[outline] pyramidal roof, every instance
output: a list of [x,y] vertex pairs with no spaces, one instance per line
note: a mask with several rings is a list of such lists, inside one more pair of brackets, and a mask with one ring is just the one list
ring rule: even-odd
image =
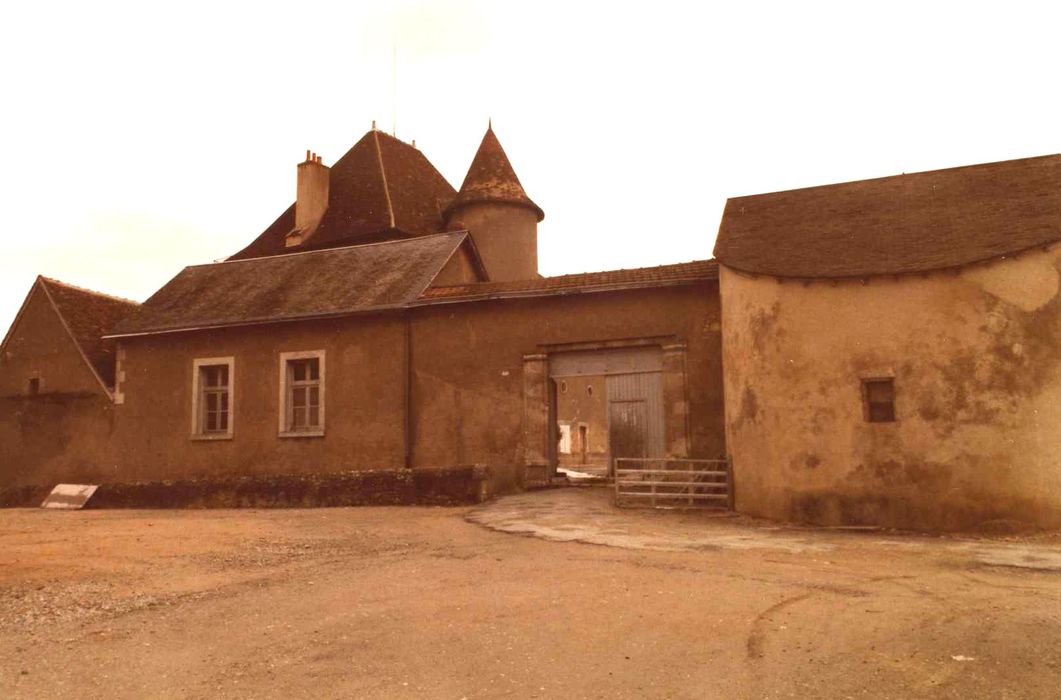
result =
[[492,129],[493,124],[489,125],[458,194],[445,211],[447,218],[460,206],[478,202],[499,202],[520,205],[528,208],[535,212],[539,222],[544,218],[544,212],[526,194],[504,150]]
[[[435,234],[447,230],[441,214],[457,193],[454,189],[417,148],[379,130],[372,129],[331,166],[327,209],[313,235],[299,250],[310,250]],[[284,254],[294,252],[285,246],[285,236],[295,228],[295,204],[291,204],[272,224],[244,249],[229,258],[242,259]]]

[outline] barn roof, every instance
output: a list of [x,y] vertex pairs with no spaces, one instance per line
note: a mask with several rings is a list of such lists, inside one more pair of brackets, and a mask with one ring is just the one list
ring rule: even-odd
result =
[[738,270],[781,277],[834,278],[911,273],[950,268],[991,259],[1061,240],[1061,155],[1051,155],[728,199],[715,248],[715,257],[725,265]]
[[[403,238],[439,233],[445,230],[442,212],[456,195],[456,191],[418,149],[374,128],[367,133],[330,168],[328,206],[313,236],[298,249],[307,250],[345,246],[388,239]],[[285,254],[292,250],[285,247],[285,236],[295,228],[295,204],[291,204],[270,226],[245,248],[232,256],[233,260]]]
[[475,256],[472,240],[465,231],[407,239],[187,267],[140,306],[140,311],[115,328],[111,337],[118,337],[302,319],[340,316],[362,312],[403,307],[420,296],[462,244],[468,246]]
[[88,366],[98,378],[103,388],[109,391],[114,384],[114,342],[101,338],[124,318],[135,312],[139,305],[133,301],[82,288],[39,275],[0,346],[0,351],[7,346],[31,298],[37,290],[42,291]]
[[83,354],[106,385],[110,387],[114,385],[114,343],[101,338],[123,319],[134,313],[139,306],[136,302],[112,296],[75,286],[42,276],[39,279]]
[[423,302],[466,301],[499,298],[545,296],[680,285],[718,279],[718,265],[713,259],[653,267],[574,274],[526,280],[482,283],[464,285],[428,288],[422,295]]
[[544,212],[529,197],[524,190],[505,152],[490,125],[475,155],[458,194],[448,206],[445,213],[447,217],[455,210],[462,205],[480,202],[496,202],[507,203],[525,207],[534,211],[539,222],[544,219]]

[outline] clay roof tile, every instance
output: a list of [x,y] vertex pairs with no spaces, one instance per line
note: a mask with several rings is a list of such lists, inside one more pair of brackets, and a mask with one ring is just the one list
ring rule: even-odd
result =
[[428,288],[420,298],[426,302],[449,300],[463,300],[576,293],[677,285],[693,283],[718,279],[718,264],[713,260],[701,260],[653,267],[582,273],[526,280],[481,283]]
[[463,205],[478,202],[499,202],[520,205],[528,208],[535,212],[539,222],[544,218],[544,212],[526,194],[505,152],[491,127],[487,130],[477,151],[458,194],[445,210],[447,219],[454,210]]
[[136,312],[112,331],[116,337],[341,316],[388,309],[401,309],[418,298],[461,245],[471,245],[467,232],[454,232],[406,239],[269,256],[187,267],[152,296]]
[[231,256],[232,261],[301,251],[353,245],[391,239],[407,238],[444,232],[446,227],[441,213],[456,195],[456,191],[417,148],[379,130],[371,130],[330,167],[328,205],[319,225],[307,241],[298,247],[285,248],[285,236],[295,228],[295,204],[291,204],[272,224],[244,249]]
[[816,278],[843,278],[914,273],[958,267],[1061,241],[1061,154],[924,172],[728,199],[715,248],[715,257],[726,266],[746,272],[783,277]]
[[114,387],[114,341],[101,338],[121,321],[135,312],[139,306],[137,302],[108,295],[41,276],[40,279],[78,345],[106,386]]

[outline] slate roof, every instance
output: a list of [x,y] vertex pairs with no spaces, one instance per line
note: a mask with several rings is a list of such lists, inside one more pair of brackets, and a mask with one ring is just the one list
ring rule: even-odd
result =
[[114,337],[344,315],[368,311],[403,307],[418,298],[462,244],[473,247],[467,232],[453,232],[409,239],[194,266],[185,269],[144,303],[138,312],[113,330]]
[[295,228],[295,204],[291,204],[267,229],[245,248],[232,256],[232,260],[287,254],[297,250],[310,250],[439,233],[447,230],[441,213],[456,195],[456,191],[418,149],[378,130],[370,130],[330,168],[328,207],[314,234],[299,248],[285,248],[285,236]]
[[530,209],[536,213],[538,221],[544,220],[544,212],[526,194],[502,146],[490,126],[484,136],[457,196],[449,205],[445,212],[447,218],[461,205],[479,202],[501,202],[519,205]]
[[653,267],[574,274],[526,280],[480,283],[476,284],[428,288],[420,298],[426,303],[448,301],[464,301],[499,298],[544,296],[679,285],[718,279],[718,265],[713,259]]
[[38,278],[83,354],[107,387],[114,387],[115,362],[114,358],[115,342],[101,338],[109,332],[123,319],[133,314],[140,305],[135,302],[81,288],[42,276]]
[[735,198],[727,201],[715,248],[715,257],[724,265],[742,271],[783,277],[838,278],[922,272],[956,267],[1003,256],[1061,240],[1061,155],[1052,155]]

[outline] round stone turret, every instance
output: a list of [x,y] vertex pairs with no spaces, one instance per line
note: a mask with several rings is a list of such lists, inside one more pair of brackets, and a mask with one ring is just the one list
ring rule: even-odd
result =
[[467,229],[471,234],[491,280],[500,281],[533,279],[538,277],[537,258],[537,223],[544,218],[544,212],[526,194],[492,128],[488,128],[457,196],[444,211],[449,229]]

